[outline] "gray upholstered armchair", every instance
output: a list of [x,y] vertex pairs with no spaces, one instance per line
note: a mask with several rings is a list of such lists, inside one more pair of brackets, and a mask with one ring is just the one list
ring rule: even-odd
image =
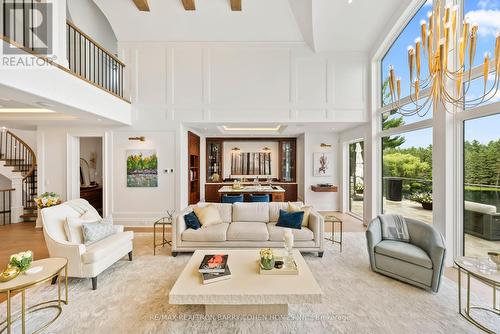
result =
[[370,259],[371,269],[375,272],[382,274],[419,287],[437,292],[439,288],[442,274],[443,274],[445,257],[445,248],[444,239],[441,234],[431,225],[409,218],[405,218],[410,236],[410,243],[391,240],[383,240],[381,222],[378,217],[370,222],[366,232],[368,251]]

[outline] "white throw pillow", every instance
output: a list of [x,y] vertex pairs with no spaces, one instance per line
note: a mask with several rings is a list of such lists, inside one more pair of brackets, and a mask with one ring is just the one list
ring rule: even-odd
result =
[[99,218],[101,217],[90,219],[83,219],[85,214],[80,217],[76,218],[77,217],[68,217],[63,225],[66,236],[68,241],[72,243],[84,244],[84,238],[82,229],[82,225],[88,223],[94,223],[98,222],[112,225],[113,223],[112,216],[110,215],[103,219]]

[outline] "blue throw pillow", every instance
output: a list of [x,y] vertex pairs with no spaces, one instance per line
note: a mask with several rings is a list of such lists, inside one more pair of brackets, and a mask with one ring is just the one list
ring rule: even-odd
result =
[[280,213],[278,221],[276,225],[277,226],[287,228],[297,229],[301,229],[303,217],[304,215],[304,211],[290,212],[285,211],[280,209]]
[[201,226],[200,222],[198,218],[194,212],[187,213],[184,217],[186,224],[187,227],[195,230],[199,229]]

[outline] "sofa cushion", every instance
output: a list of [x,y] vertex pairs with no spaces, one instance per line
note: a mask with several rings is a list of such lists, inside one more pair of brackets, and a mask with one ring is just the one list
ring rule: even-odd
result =
[[115,230],[112,224],[105,223],[99,222],[93,222],[91,223],[86,223],[82,224],[82,229],[84,241],[85,244],[88,245],[92,244],[106,238],[111,235],[115,234]]
[[226,237],[227,231],[229,224],[227,223],[221,223],[219,224],[213,225],[198,229],[199,230],[188,229],[183,232],[181,236],[183,241],[207,242],[218,241],[226,241]]
[[[273,223],[277,222],[279,218],[279,214],[280,210],[288,210],[288,202],[270,202],[269,205],[269,222]],[[303,202],[289,202],[292,204],[301,207],[303,206]]]
[[233,203],[233,222],[256,222],[265,223],[269,222],[269,203],[255,202],[257,203]]
[[201,228],[201,224],[198,218],[194,212],[187,213],[189,214],[184,215],[184,218],[187,228],[190,228],[196,230],[200,228]]
[[[268,223],[267,227],[269,234],[269,241],[283,241],[284,237],[284,233],[286,229],[275,225],[277,223]],[[314,240],[314,233],[307,227],[303,227],[300,229],[291,229],[294,236],[294,241],[309,241]]]
[[304,213],[301,226],[308,226],[309,221],[309,217],[312,210],[312,207],[310,206],[301,206],[295,205],[292,203],[288,202],[288,206],[287,211],[290,212],[298,212],[303,211]]
[[288,212],[284,210],[280,210],[280,216],[277,223],[277,226],[286,228],[297,229],[301,229],[304,213],[303,211],[293,212]]
[[194,211],[200,222],[203,229],[204,228],[214,225],[223,223],[223,221],[220,215],[219,211],[215,205],[209,204],[209,205],[202,207],[194,207],[193,211]]
[[196,205],[198,207],[204,207],[208,205],[210,205],[216,207],[219,211],[220,216],[223,222],[226,223],[231,223],[232,219],[232,204],[228,203],[209,203],[201,202]]
[[117,247],[119,245],[129,242],[133,239],[133,231],[125,231],[127,232],[117,233],[112,235],[94,243],[86,247],[86,252],[82,255],[82,259],[83,263],[89,264],[97,262],[108,257]]
[[229,225],[227,233],[227,241],[269,241],[269,234],[266,225],[259,222],[234,222]]
[[375,253],[381,254],[427,268],[432,269],[432,261],[424,250],[412,244],[404,242],[389,240],[384,240],[376,245],[375,249]]

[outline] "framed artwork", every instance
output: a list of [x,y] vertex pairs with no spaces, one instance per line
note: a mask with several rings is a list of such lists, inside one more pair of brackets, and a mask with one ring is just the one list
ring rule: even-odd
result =
[[156,150],[126,150],[127,159],[126,161],[127,167],[127,187],[158,187],[158,163]]
[[333,168],[333,154],[331,153],[319,152],[315,152],[313,158],[313,176],[318,177],[323,177],[332,176]]
[[259,152],[233,152],[231,155],[231,175],[252,175],[267,176],[272,174],[271,167],[271,153]]

